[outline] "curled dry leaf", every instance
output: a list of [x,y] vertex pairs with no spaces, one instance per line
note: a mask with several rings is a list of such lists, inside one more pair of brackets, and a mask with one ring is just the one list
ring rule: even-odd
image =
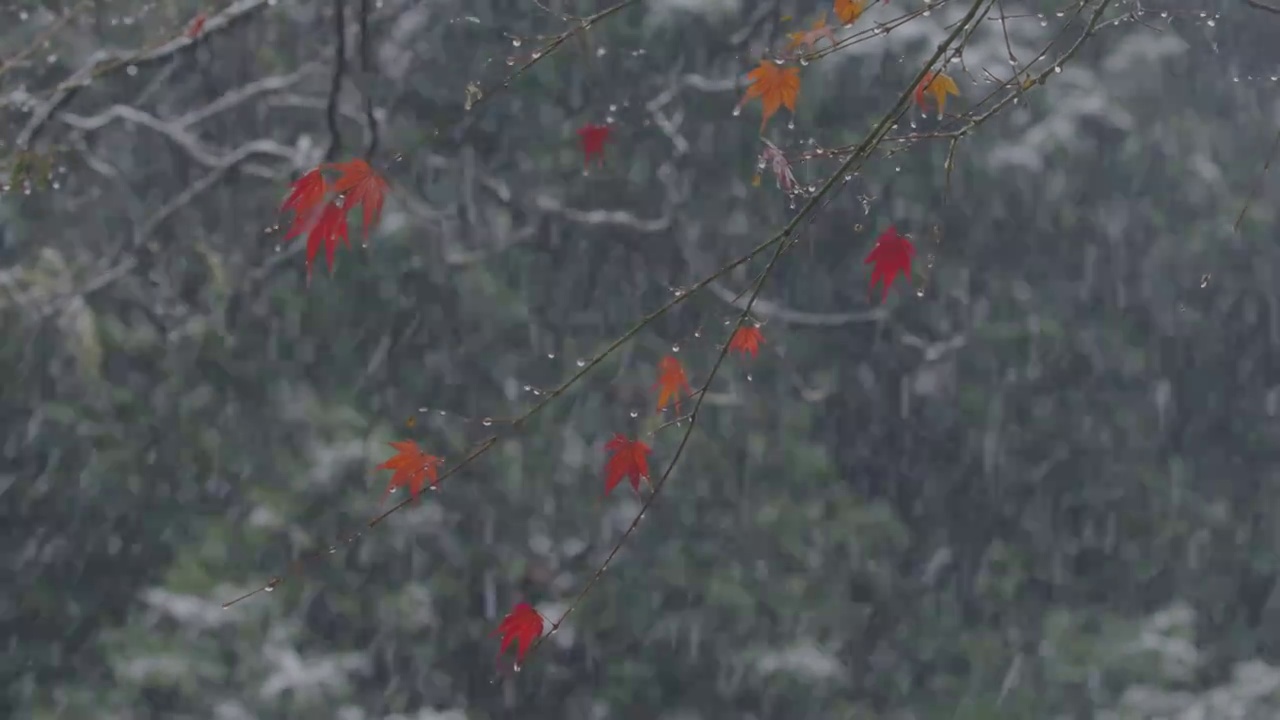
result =
[[762,167],[768,167],[774,175],[778,188],[790,195],[797,189],[797,183],[790,163],[783,152],[767,139],[761,138],[764,145],[758,163]]

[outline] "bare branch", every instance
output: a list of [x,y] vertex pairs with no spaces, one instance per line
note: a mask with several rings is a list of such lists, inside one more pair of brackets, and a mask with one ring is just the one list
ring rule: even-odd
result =
[[338,106],[345,66],[345,21],[343,7],[343,0],[333,0],[335,41],[334,62],[326,114],[328,128],[330,135],[330,142],[324,156],[327,161],[332,161],[341,151],[341,136],[338,126]]
[[[210,167],[219,167],[225,165],[225,159],[214,152],[177,122],[166,122],[132,106],[115,105],[92,117],[84,117],[71,113],[63,113],[58,117],[61,122],[83,131],[96,131],[118,119],[147,127],[165,136],[181,148],[197,162]],[[257,148],[256,153],[271,155],[292,161],[295,157],[296,151],[277,142],[269,140],[258,140],[250,144]]]
[[[51,117],[79,91],[95,80],[123,67],[149,65],[196,46],[192,39],[182,35],[150,49],[135,51],[103,50],[95,53],[83,67],[57,86],[48,100],[37,107],[32,116],[15,141],[18,148],[26,150]],[[268,0],[237,0],[224,10],[208,20],[202,32],[202,37],[224,30],[269,6]],[[24,92],[3,101],[5,105],[27,106],[31,96]]]
[[1280,7],[1269,5],[1264,3],[1259,0],[1245,0],[1246,4],[1253,8],[1274,14],[1280,14]]

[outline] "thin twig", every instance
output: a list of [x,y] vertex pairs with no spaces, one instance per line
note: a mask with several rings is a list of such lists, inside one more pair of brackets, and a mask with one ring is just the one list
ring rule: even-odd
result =
[[366,160],[371,160],[378,146],[379,135],[377,122],[375,118],[370,79],[370,73],[372,65],[370,58],[370,48],[368,24],[369,12],[369,0],[360,0],[358,23],[359,35],[360,70],[364,78],[363,85],[360,89],[364,97],[364,106],[369,133],[365,153]]
[[1267,156],[1267,158],[1261,171],[1252,188],[1233,225],[1233,233],[1238,231],[1240,225],[1253,199],[1258,192],[1266,176],[1280,146],[1280,130],[1278,130]]
[[333,0],[335,42],[334,63],[326,112],[327,124],[330,135],[330,141],[324,156],[326,161],[332,162],[341,151],[342,143],[340,130],[338,126],[338,107],[345,68],[345,21],[343,7],[343,0]]

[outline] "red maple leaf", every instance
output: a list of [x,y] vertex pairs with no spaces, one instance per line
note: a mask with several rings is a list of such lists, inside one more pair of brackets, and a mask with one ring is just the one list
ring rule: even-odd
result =
[[609,494],[623,478],[627,478],[635,491],[638,493],[640,480],[649,478],[648,456],[652,449],[640,440],[630,440],[618,432],[611,440],[606,443],[605,448],[611,454],[605,465],[606,481],[605,494]]
[[754,358],[758,352],[759,346],[764,340],[761,332],[756,325],[744,325],[737,328],[729,340],[728,349],[732,351],[739,351],[744,358],[748,354]]
[[912,260],[916,251],[909,238],[898,233],[892,224],[878,237],[875,245],[865,260],[864,264],[873,264],[869,291],[873,291],[877,284],[883,283],[882,296],[883,301],[896,276],[900,274],[906,278],[910,277]]
[[365,160],[357,158],[346,162],[327,164],[325,168],[338,170],[341,174],[331,187],[332,193],[344,196],[343,208],[350,209],[359,204],[362,208],[362,228],[366,243],[370,229],[376,225],[380,218],[388,185]]
[[206,15],[200,11],[192,20],[184,33],[186,37],[193,40],[198,37],[203,29],[207,19]]
[[349,247],[347,216],[346,208],[342,206],[340,197],[326,204],[320,210],[311,212],[308,220],[303,223],[295,222],[285,237],[286,241],[306,231],[307,235],[306,257],[307,279],[309,284],[313,261],[321,245],[325,245],[327,262],[332,274],[336,252],[339,242]]
[[586,167],[593,156],[597,157],[598,165],[602,166],[604,161],[604,144],[608,139],[612,129],[607,125],[600,125],[588,123],[580,128],[577,133],[581,142],[584,159],[584,167]]
[[692,394],[685,372],[679,361],[673,356],[665,356],[658,364],[658,378],[653,387],[660,388],[658,403],[658,412],[669,404],[673,404],[677,415],[680,411],[680,390],[683,389],[686,395]]
[[438,468],[444,462],[442,458],[423,452],[414,441],[389,442],[391,447],[397,451],[396,455],[379,465],[376,469],[388,469],[394,472],[383,499],[397,487],[405,486],[409,488],[412,497],[416,497],[421,491],[424,481],[429,480],[431,487],[435,487],[438,482]]
[[319,209],[324,202],[328,188],[320,169],[316,168],[303,175],[291,184],[291,191],[279,209],[281,213],[292,211],[295,216],[285,239],[291,238],[301,233],[306,225],[313,220],[313,212]]
[[504,618],[499,625],[491,634],[502,634],[502,641],[498,654],[499,658],[505,653],[514,640],[516,643],[516,665],[517,669],[534,641],[542,635],[544,626],[544,618],[527,602],[519,602]]

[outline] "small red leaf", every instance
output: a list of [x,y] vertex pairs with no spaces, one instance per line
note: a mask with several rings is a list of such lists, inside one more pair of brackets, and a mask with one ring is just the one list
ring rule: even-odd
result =
[[869,290],[873,290],[877,284],[883,283],[882,300],[886,297],[890,287],[897,275],[902,274],[906,278],[910,277],[912,260],[916,251],[909,238],[898,233],[892,224],[877,239],[876,244],[863,263],[872,265],[871,284]]
[[605,493],[609,495],[623,478],[628,479],[634,490],[638,493],[640,480],[649,478],[648,456],[652,449],[640,440],[631,440],[618,433],[605,445],[605,449],[611,454],[605,465],[606,483]]
[[607,125],[589,124],[583,126],[577,131],[584,155],[584,167],[588,165],[593,156],[597,157],[599,166],[602,166],[604,161],[604,145],[608,138],[612,129]]
[[738,351],[744,357],[749,355],[754,358],[757,354],[760,344],[764,341],[763,336],[757,325],[744,325],[737,328],[729,340],[728,349],[732,351]]
[[201,12],[194,17],[183,34],[188,38],[194,40],[199,36],[203,29],[207,19],[205,14]]
[[377,467],[377,469],[388,469],[394,472],[383,499],[397,487],[404,486],[409,488],[412,498],[420,493],[425,481],[429,481],[432,488],[438,483],[438,470],[444,459],[423,452],[414,441],[400,441],[389,443],[398,453]]
[[542,635],[544,626],[544,618],[527,602],[519,602],[504,618],[499,625],[491,634],[500,634],[502,639],[498,655],[502,656],[514,641],[516,644],[516,665],[517,669],[534,641]]
[[683,390],[686,395],[691,395],[692,391],[687,380],[684,370],[679,361],[673,356],[666,356],[659,362],[658,371],[658,378],[653,387],[659,388],[658,408],[659,412],[668,405],[674,405],[677,415],[680,411],[680,391]]

